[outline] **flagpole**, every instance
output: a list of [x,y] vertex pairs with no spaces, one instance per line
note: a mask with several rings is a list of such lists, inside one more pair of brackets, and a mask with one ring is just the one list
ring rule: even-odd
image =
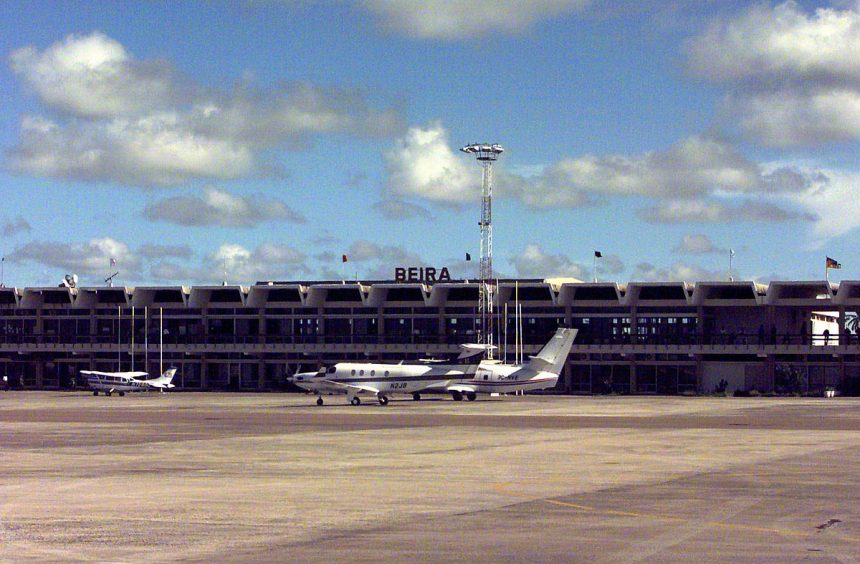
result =
[[597,280],[597,257],[596,252],[593,257],[593,280],[596,284]]

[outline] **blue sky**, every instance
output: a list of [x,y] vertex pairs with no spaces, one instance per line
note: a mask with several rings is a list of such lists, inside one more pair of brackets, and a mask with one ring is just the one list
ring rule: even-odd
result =
[[822,279],[826,255],[844,263],[831,280],[860,278],[854,240],[860,227],[857,155],[860,137],[860,5],[855,2],[667,2],[645,9],[635,2],[594,0],[504,0],[482,5],[456,0],[250,2],[8,2],[0,4],[0,153],[0,185],[6,204],[0,212],[0,244],[7,286],[54,285],[65,273],[76,272],[85,284],[102,284],[113,257],[125,285],[220,283],[253,283],[258,280],[340,279],[342,253],[350,258],[343,271],[348,278],[388,279],[396,266],[448,266],[456,277],[475,277],[477,262],[464,263],[464,253],[479,254],[480,166],[457,150],[470,142],[502,143],[506,150],[495,167],[494,266],[501,276],[591,278],[593,250],[602,251],[601,280],[717,280],[727,278],[729,248],[735,249],[736,279]]

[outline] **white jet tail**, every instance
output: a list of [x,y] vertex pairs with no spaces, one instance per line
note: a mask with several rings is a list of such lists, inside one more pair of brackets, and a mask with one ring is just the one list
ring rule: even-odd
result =
[[537,372],[549,372],[558,375],[560,374],[566,361],[578,330],[569,328],[559,328],[554,335],[544,347],[534,356],[530,356],[526,368],[534,370]]
[[153,387],[162,388],[173,388],[176,386],[171,383],[174,376],[177,370],[176,368],[170,368],[163,373],[160,377],[154,379],[148,380],[144,380],[143,382]]

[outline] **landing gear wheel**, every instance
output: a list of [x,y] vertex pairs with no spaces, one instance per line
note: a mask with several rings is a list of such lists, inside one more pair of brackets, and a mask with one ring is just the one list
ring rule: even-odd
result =
[[463,397],[462,393],[458,391],[454,391],[453,393],[452,391],[452,397],[454,401],[462,401]]
[[387,397],[383,395],[380,395],[378,398],[379,403],[383,406],[387,405],[389,401]]
[[414,401],[420,401],[421,397],[419,393],[414,393],[413,396],[412,395]]
[[360,405],[361,401],[360,398],[356,397],[353,397],[351,401],[352,406],[356,406]]
[[118,394],[121,398],[122,397],[125,395],[125,392],[118,392]]
[[316,405],[318,406],[322,406],[324,402],[323,399],[324,398],[318,397],[316,401]]
[[466,399],[467,397],[468,401],[475,401],[477,396],[475,392],[467,392],[466,395]]
[[105,394],[105,396],[109,397],[111,396],[111,392],[110,391],[106,391]]

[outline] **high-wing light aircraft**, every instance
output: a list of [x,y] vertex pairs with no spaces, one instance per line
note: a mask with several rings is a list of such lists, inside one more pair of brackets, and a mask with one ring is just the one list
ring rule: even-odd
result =
[[345,393],[351,405],[360,405],[359,393],[374,393],[381,405],[387,405],[389,394],[400,393],[413,394],[413,399],[418,400],[422,392],[439,392],[450,393],[455,401],[461,401],[464,397],[473,402],[479,393],[502,393],[549,388],[555,386],[576,335],[577,329],[560,328],[540,352],[521,365],[509,365],[494,361],[485,360],[477,364],[405,364],[339,363],[317,372],[298,373],[287,379],[293,384],[319,395],[316,404],[323,405],[322,393]]
[[110,396],[115,391],[119,396],[124,396],[125,392],[144,390],[150,388],[157,388],[162,390],[176,387],[171,383],[177,368],[170,368],[157,378],[149,379],[140,379],[148,376],[147,372],[107,372],[82,370],[81,374],[86,375],[88,384],[93,391],[93,395],[97,396],[101,390],[106,396]]

